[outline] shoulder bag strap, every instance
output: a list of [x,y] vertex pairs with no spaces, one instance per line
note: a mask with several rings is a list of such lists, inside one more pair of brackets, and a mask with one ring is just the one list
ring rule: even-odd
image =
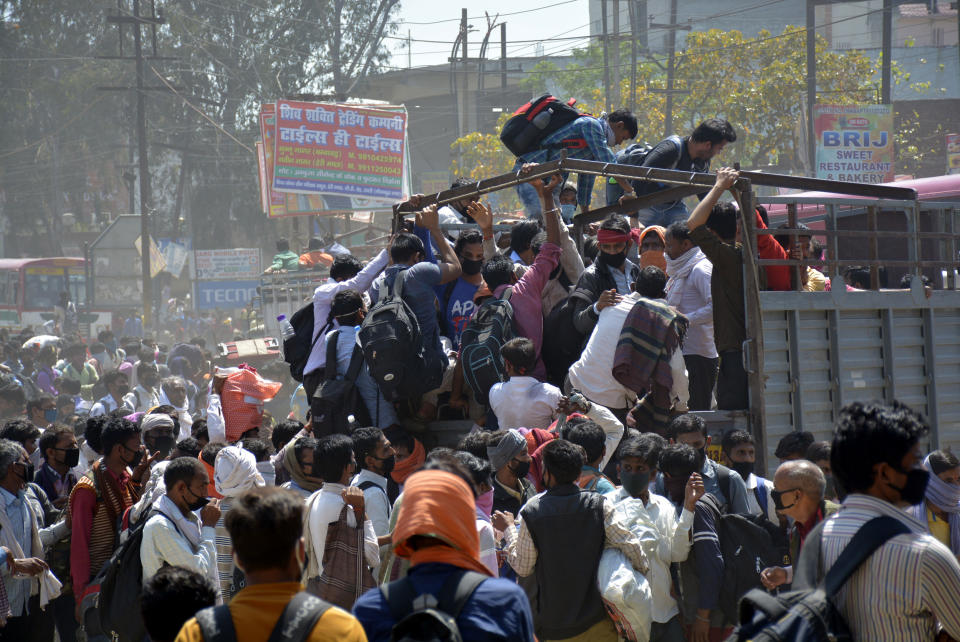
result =
[[335,380],[337,375],[337,345],[340,334],[340,330],[335,330],[330,336],[327,342],[325,367],[324,372],[325,381]]
[[403,283],[405,275],[406,269],[400,269],[396,274],[392,290],[392,294],[395,299],[400,300],[402,296],[403,287]]
[[726,467],[718,464],[716,469],[717,473],[718,485],[722,494],[723,494],[725,503],[728,507],[731,506],[731,483],[730,470]]
[[910,533],[910,529],[902,522],[890,516],[881,516],[873,519],[861,526],[855,535],[845,547],[826,575],[824,582],[824,589],[828,596],[834,595],[857,569],[865,561],[881,546],[886,542],[897,535]]
[[330,311],[329,311],[327,319],[324,325],[313,339],[311,346],[311,353],[316,345],[319,341],[321,337],[325,336],[328,331],[333,327],[333,318],[332,307]]
[[513,291],[513,286],[508,286],[500,296],[499,298],[504,301],[509,301],[512,295]]
[[412,582],[409,577],[404,577],[380,586],[380,590],[390,610],[393,619],[398,622],[413,612],[413,601],[417,597],[414,593]]
[[464,572],[452,575],[446,581],[441,591],[442,598],[440,602],[441,609],[451,617],[456,619],[463,608],[474,592],[489,576],[473,571],[462,571]]
[[302,642],[309,639],[311,633],[317,622],[332,605],[325,601],[305,591],[301,591],[294,596],[285,608],[269,637],[267,642]]
[[345,377],[347,381],[355,382],[364,363],[363,353],[359,345],[355,343]]
[[202,633],[204,642],[233,642],[237,639],[235,629],[228,605],[221,605],[202,609],[196,613],[196,619]]

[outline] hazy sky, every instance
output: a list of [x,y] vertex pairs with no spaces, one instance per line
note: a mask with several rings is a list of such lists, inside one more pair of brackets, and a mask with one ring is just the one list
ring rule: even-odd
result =
[[[487,27],[484,10],[493,17],[499,12],[498,22],[507,22],[508,56],[533,56],[537,49],[537,42],[513,42],[518,40],[529,41],[545,38],[586,36],[588,32],[588,0],[485,0],[481,2],[445,2],[441,0],[401,0],[399,31],[396,36],[406,39],[409,30],[412,40],[412,66],[446,63],[458,33],[462,6],[468,8],[469,23],[475,29],[468,36],[468,52],[471,57],[476,57]],[[404,68],[408,66],[407,42],[394,39],[386,41],[393,54],[391,65]],[[543,53],[561,55],[575,46],[584,46],[586,39],[574,40],[543,42]],[[491,35],[487,58],[499,58],[501,28],[497,27]],[[417,42],[418,39],[443,42]]]

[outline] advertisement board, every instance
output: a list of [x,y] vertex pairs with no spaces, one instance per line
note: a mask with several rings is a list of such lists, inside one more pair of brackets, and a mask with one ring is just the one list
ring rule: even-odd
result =
[[818,105],[815,109],[815,127],[817,142],[816,176],[820,178],[861,183],[875,183],[894,181],[894,126],[892,105],[846,105],[842,106]]
[[234,249],[212,250],[195,250],[194,256],[196,280],[255,279],[261,274],[260,261],[260,248],[236,248]]
[[397,200],[403,198],[406,124],[406,111],[390,111],[351,106],[278,100],[276,104],[272,187],[274,191]]
[[233,309],[246,307],[256,295],[259,280],[231,280],[229,281],[195,281],[195,305],[198,310],[206,310],[219,308],[224,309]]

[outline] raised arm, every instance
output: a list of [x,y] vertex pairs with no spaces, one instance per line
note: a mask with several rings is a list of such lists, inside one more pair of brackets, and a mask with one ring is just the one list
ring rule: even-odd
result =
[[687,221],[688,227],[691,231],[704,225],[707,221],[713,208],[720,198],[723,193],[733,185],[739,176],[739,172],[729,167],[725,167],[718,170],[716,176],[716,181],[713,187],[704,199],[697,204]]
[[441,271],[441,284],[458,279],[462,272],[461,266],[452,246],[446,240],[439,227],[439,217],[436,205],[431,205],[424,209],[420,214],[419,224],[423,227],[429,229],[441,261],[438,265]]

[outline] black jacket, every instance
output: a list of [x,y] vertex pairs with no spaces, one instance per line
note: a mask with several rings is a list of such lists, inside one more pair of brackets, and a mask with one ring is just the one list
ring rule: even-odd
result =
[[[588,338],[598,319],[598,315],[593,309],[593,305],[599,298],[601,293],[606,290],[616,289],[616,284],[608,268],[595,260],[581,275],[571,296],[571,301],[573,305],[573,322],[576,330]],[[641,268],[634,263],[628,279],[631,282],[636,282]]]

